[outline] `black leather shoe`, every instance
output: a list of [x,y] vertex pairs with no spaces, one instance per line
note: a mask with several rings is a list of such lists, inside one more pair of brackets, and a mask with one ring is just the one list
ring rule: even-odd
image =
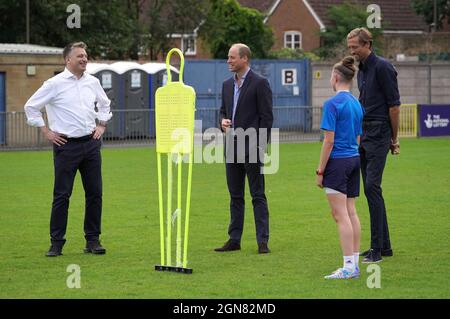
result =
[[100,254],[104,254],[106,253],[106,249],[101,246],[100,241],[96,240],[97,241],[88,241],[84,250],[85,253]]
[[369,254],[370,250],[370,249],[363,252],[360,253],[360,255],[361,257],[365,257]]
[[370,250],[367,256],[363,259],[362,263],[377,263],[382,261],[381,252],[382,251],[378,250],[370,249]]
[[[381,252],[381,256],[384,257],[389,257],[393,256],[393,250],[391,249],[382,249]],[[360,256],[367,257],[370,251],[370,249],[361,253],[360,252]]]
[[230,239],[221,247],[214,249],[217,252],[222,252],[240,250],[241,248],[240,243],[237,242]]
[[389,257],[393,256],[393,250],[391,249],[382,249],[381,252],[381,256],[385,257]]
[[62,255],[62,247],[57,245],[54,245],[52,244],[49,249],[49,250],[46,254],[47,257],[54,257]]
[[258,253],[261,254],[270,253],[270,251],[267,245],[267,243],[259,243],[258,246]]

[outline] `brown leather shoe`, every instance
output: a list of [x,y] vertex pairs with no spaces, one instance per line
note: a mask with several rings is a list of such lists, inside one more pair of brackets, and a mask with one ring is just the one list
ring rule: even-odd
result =
[[241,244],[237,242],[230,239],[221,247],[214,249],[217,252],[222,252],[239,250],[241,249],[240,245]]
[[258,246],[258,253],[261,254],[270,253],[270,249],[268,248],[267,243],[259,243]]

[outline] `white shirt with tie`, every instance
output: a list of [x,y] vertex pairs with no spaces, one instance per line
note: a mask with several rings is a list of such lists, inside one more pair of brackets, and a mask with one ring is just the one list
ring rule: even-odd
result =
[[[97,78],[85,72],[79,79],[66,68],[64,71],[44,82],[44,83],[25,104],[24,108],[27,118],[27,123],[32,126],[39,127],[45,126],[41,111],[45,105],[50,130],[54,132],[75,138],[88,135],[92,133],[96,126],[95,120],[108,121],[112,116],[110,109],[110,101]],[[95,102],[97,107],[98,113],[95,109]]]

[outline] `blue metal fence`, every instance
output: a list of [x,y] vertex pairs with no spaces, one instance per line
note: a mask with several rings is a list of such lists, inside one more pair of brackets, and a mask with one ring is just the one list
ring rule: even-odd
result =
[[[273,104],[280,108],[286,107],[286,111],[280,111],[277,124],[280,128],[293,126],[293,116],[296,120],[300,119],[305,122],[297,123],[299,128],[311,126],[313,124],[308,122],[309,118],[308,114],[297,107],[311,105],[311,68],[309,60],[306,59],[302,60],[252,60],[251,65],[252,70],[268,79],[273,93]],[[185,65],[184,78],[184,82],[195,89],[197,98],[196,103],[197,110],[204,108],[220,108],[221,102],[222,82],[231,76],[226,61],[222,60],[187,60]],[[206,126],[214,126],[217,122],[217,118],[211,113],[203,118]]]

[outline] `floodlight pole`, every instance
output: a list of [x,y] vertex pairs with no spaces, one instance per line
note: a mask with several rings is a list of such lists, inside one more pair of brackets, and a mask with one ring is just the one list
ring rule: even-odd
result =
[[29,44],[30,42],[30,5],[29,0],[26,0],[26,43]]
[[434,20],[433,24],[434,24],[433,28],[433,32],[436,32],[437,28],[437,0],[434,0],[433,17],[433,22]]

